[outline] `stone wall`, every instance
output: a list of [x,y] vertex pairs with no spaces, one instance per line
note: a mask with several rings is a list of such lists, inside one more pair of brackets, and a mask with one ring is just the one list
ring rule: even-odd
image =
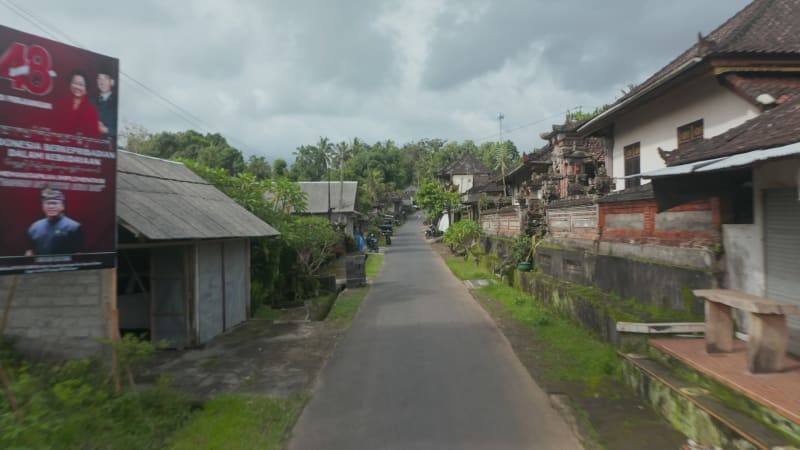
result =
[[[598,254],[584,250],[542,246],[537,249],[535,264],[543,273],[581,285],[597,287],[606,292],[615,294],[623,298],[630,298],[647,305],[663,307],[678,310],[685,309],[687,301],[696,302],[689,291],[695,289],[717,287],[717,274],[708,270],[657,263],[659,262]],[[697,313],[702,313],[701,302],[696,304]]]
[[598,208],[597,204],[589,204],[563,208],[547,208],[547,215],[548,233],[554,237],[574,239],[595,240],[599,239],[598,218]]
[[[106,322],[102,302],[102,275],[105,271],[97,270],[43,274],[19,275],[16,289],[6,326],[5,334],[15,340],[16,347],[22,354],[35,359],[61,360],[94,356],[99,354],[103,346],[98,340],[106,337]],[[0,281],[0,298],[4,307],[13,276],[1,276]]]
[[515,237],[520,233],[522,225],[521,212],[515,207],[498,210],[489,211],[482,213],[480,219],[481,226],[484,232],[491,235],[500,236]]
[[721,219],[719,202],[717,198],[689,203],[658,213],[656,201],[652,199],[618,202],[601,203],[599,210],[599,224],[600,240],[610,242],[623,242],[633,244],[654,244],[687,247],[706,247],[721,244]]
[[[622,318],[626,321],[649,321],[648,315],[656,311],[662,315],[672,312],[678,321],[697,320],[703,317],[703,304],[690,293],[692,289],[719,287],[719,274],[706,266],[691,267],[640,259],[597,253],[593,247],[581,248],[560,247],[545,243],[537,247],[534,265],[537,273],[518,273],[514,281],[519,287],[570,316],[585,327],[595,331],[609,341],[616,341],[615,322]],[[488,237],[482,240],[482,250],[488,254],[497,255],[501,261],[510,251],[508,239]]]

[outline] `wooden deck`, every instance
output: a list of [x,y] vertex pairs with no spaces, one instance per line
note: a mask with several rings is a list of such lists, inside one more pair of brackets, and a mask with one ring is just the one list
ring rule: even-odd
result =
[[735,340],[734,351],[730,353],[716,353],[710,354],[706,352],[704,339],[698,339],[654,339],[649,342],[658,349],[671,355],[711,378],[721,382],[752,399],[771,408],[796,423],[800,424],[800,359],[790,356],[786,357],[785,369],[781,373],[752,374],[747,371],[746,342]]

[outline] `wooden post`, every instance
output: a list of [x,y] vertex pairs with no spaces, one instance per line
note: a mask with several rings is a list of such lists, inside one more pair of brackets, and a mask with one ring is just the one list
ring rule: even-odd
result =
[[734,328],[731,307],[725,304],[716,302],[706,299],[705,303],[706,345],[706,349],[708,353],[728,353],[733,351],[733,344]]
[[[0,322],[0,337],[4,334],[6,325],[10,314],[10,309],[15,292],[18,280],[18,276],[16,274],[12,276],[6,302],[4,307],[4,311],[2,319]],[[0,365],[0,384],[1,382],[7,398],[18,422],[22,420],[21,416],[18,410],[18,405],[15,397],[10,387],[10,384],[1,364]]]
[[115,267],[111,269],[103,269],[101,275],[102,279],[101,283],[102,289],[102,301],[106,315],[106,329],[108,337],[112,341],[111,350],[111,364],[112,376],[115,392],[119,393],[121,389],[120,380],[120,373],[119,360],[116,345],[120,340],[119,327],[119,322],[117,306],[117,272]]
[[7,300],[4,309],[2,320],[0,323],[0,335],[4,334],[6,325],[10,314],[10,309],[15,292],[18,280],[18,275],[14,274],[11,279],[11,284],[7,296]]
[[788,346],[788,339],[789,333],[786,316],[782,314],[766,314],[752,313],[749,331],[749,338],[747,350],[747,358],[748,368],[751,373],[761,373],[782,372],[784,368],[784,361]]

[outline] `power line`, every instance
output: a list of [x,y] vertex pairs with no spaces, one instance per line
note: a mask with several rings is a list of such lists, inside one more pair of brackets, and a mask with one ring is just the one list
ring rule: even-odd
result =
[[[86,49],[86,46],[74,39],[66,33],[38,16],[22,7],[10,0],[3,0],[4,5],[14,13],[40,30],[52,38],[64,40],[79,48]],[[173,113],[188,124],[193,128],[197,128],[209,134],[212,128],[206,125],[203,120],[165,96],[156,91],[126,72],[119,70],[122,76],[136,85],[141,89],[159,99],[171,108]],[[238,140],[231,137],[225,138],[243,148],[245,148]]]
[[[517,126],[513,128],[503,130],[502,127],[499,133],[495,133],[473,140],[476,142],[483,142],[488,140],[497,138],[498,134],[502,140],[502,133],[510,134],[516,131],[535,125],[540,124],[554,118],[562,116],[563,113],[559,113],[544,118]],[[575,107],[567,109],[566,112],[569,113],[570,111],[579,110],[582,106],[575,106]]]

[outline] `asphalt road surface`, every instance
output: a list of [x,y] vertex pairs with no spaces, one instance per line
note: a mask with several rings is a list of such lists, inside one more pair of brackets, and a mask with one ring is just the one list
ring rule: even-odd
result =
[[547,396],[534,382],[516,357],[500,331],[425,241],[420,222],[413,218],[395,232],[392,246],[387,249],[383,270],[375,280],[351,328],[323,369],[312,397],[295,427],[288,448],[293,450],[416,449],[581,449],[580,445],[563,420],[550,406]]

